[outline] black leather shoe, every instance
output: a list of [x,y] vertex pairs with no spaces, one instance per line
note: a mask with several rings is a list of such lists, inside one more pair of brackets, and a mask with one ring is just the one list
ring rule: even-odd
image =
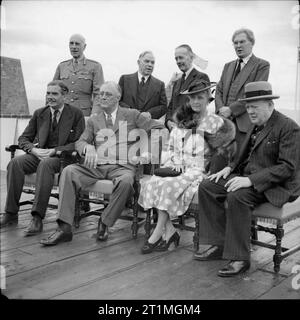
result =
[[160,238],[154,243],[149,243],[147,240],[146,242],[142,248],[141,251],[143,254],[147,254],[153,252],[156,247],[157,247],[160,242],[161,242],[162,238]]
[[73,236],[72,232],[65,232],[59,229],[57,229],[53,234],[49,235],[49,237],[40,241],[41,244],[45,246],[50,246],[57,245],[58,243],[71,241]]
[[202,252],[198,252],[194,253],[194,259],[197,260],[203,261],[214,260],[218,260],[222,259],[223,247],[219,246],[211,246],[206,250]]
[[6,212],[2,214],[2,217],[0,221],[0,228],[5,227],[11,225],[17,224],[18,222],[18,214],[6,213]]
[[233,260],[229,262],[225,267],[218,271],[218,276],[223,277],[230,277],[235,276],[246,271],[250,268],[250,261],[246,260],[247,261],[235,261]]
[[24,232],[25,237],[26,236],[30,236],[35,235],[41,233],[43,229],[43,225],[42,220],[39,216],[35,215],[34,215],[28,227]]
[[99,221],[97,235],[97,240],[102,241],[106,241],[108,238],[108,226],[104,224],[100,219]]
[[160,243],[153,249],[156,251],[167,251],[172,243],[174,242],[174,246],[177,247],[178,247],[180,239],[180,236],[178,232],[176,230],[169,239],[168,241],[164,240],[160,241]]

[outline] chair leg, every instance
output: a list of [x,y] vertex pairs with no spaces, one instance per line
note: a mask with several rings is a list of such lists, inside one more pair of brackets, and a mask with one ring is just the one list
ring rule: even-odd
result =
[[132,227],[132,235],[135,240],[137,238],[138,228],[138,206],[137,199],[138,198],[134,197],[133,214],[133,221],[131,229]]
[[282,224],[278,223],[277,226],[277,228],[275,232],[276,242],[275,253],[273,257],[274,266],[274,270],[277,274],[280,270],[280,266],[282,259],[282,255],[281,257],[282,252],[282,248],[281,243],[282,245],[282,239],[284,235],[284,230]]
[[252,220],[251,223],[251,238],[254,240],[258,240],[258,233],[256,227],[255,229],[256,225],[256,221],[254,220]]
[[196,213],[194,213],[195,223],[195,229],[193,238],[194,250],[196,253],[199,249],[199,215]]

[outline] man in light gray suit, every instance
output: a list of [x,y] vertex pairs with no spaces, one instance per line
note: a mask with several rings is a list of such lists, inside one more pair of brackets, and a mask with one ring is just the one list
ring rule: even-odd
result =
[[245,102],[238,100],[244,97],[244,88],[247,83],[259,81],[267,81],[268,79],[270,66],[269,62],[255,56],[252,52],[255,41],[253,31],[243,28],[235,31],[232,38],[233,45],[238,59],[225,64],[221,77],[216,89],[215,99],[216,113],[227,118],[231,118],[236,125],[236,134],[237,148],[239,149],[251,125],[249,117],[246,111]]
[[58,209],[58,217],[57,221],[59,228],[46,239],[40,240],[44,246],[55,245],[61,242],[72,240],[72,233],[71,226],[73,222],[75,209],[75,199],[77,191],[96,182],[101,179],[108,179],[113,181],[114,186],[110,201],[102,215],[98,230],[98,240],[103,241],[107,240],[108,236],[108,227],[113,226],[125,207],[127,201],[133,191],[133,187],[135,171],[135,167],[130,158],[131,148],[136,143],[136,139],[130,139],[130,135],[137,129],[143,129],[147,133],[154,129],[164,129],[163,125],[156,120],[150,119],[146,116],[135,109],[123,108],[119,106],[121,94],[121,88],[114,82],[106,82],[101,86],[100,93],[100,105],[102,110],[98,114],[94,114],[88,119],[85,131],[77,142],[75,147],[79,154],[85,157],[83,164],[70,165],[63,170],[60,180],[60,195]]

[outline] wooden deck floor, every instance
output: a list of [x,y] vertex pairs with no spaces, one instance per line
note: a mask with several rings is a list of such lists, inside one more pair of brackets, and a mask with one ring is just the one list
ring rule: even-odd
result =
[[[172,300],[176,299],[191,300],[222,299],[300,299],[300,290],[293,289],[291,283],[295,274],[291,274],[292,268],[296,265],[300,265],[300,251],[289,257],[282,263],[279,275],[273,273],[272,250],[253,246],[251,270],[244,275],[229,279],[217,277],[216,272],[227,262],[223,261],[200,262],[192,259],[192,233],[187,231],[181,231],[181,242],[178,248],[172,251],[142,255],[140,249],[144,240],[144,229],[140,228],[137,240],[132,240],[129,222],[120,220],[112,229],[108,241],[104,243],[96,242],[94,236],[97,225],[97,217],[90,217],[82,221],[80,228],[75,230],[72,242],[61,244],[57,246],[44,248],[39,244],[39,240],[56,228],[55,218],[56,212],[50,209],[44,222],[44,231],[42,235],[24,238],[23,232],[30,220],[30,207],[20,212],[18,226],[1,229],[1,264],[6,270],[6,288],[1,292],[9,298],[19,299],[150,299]],[[300,221],[294,221],[287,224],[284,245],[294,244],[300,237]],[[3,212],[6,193],[5,173],[1,171],[1,212]]]

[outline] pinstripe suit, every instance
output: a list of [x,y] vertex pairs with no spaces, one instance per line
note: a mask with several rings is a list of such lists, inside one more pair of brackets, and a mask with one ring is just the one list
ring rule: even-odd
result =
[[[199,186],[200,244],[224,245],[223,258],[233,260],[250,260],[250,242],[251,214],[252,208],[261,203],[268,201],[274,205],[280,207],[285,203],[295,200],[300,194],[300,128],[295,122],[278,112],[274,110],[266,125],[259,135],[249,154],[249,144],[254,125],[248,133],[235,163],[230,164],[233,170],[226,180],[222,179],[217,183],[205,179]],[[250,172],[248,176],[252,183],[252,187],[239,189],[228,194],[224,184],[235,175],[244,175],[241,165],[248,156]],[[226,199],[228,206],[225,215],[224,203]]]

